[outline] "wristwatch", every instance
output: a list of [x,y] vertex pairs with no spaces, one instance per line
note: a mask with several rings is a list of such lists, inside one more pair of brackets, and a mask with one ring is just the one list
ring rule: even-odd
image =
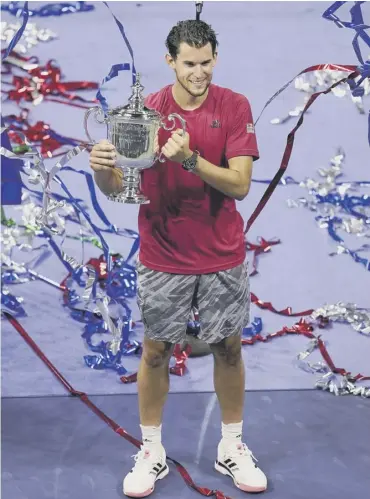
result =
[[193,173],[197,165],[198,154],[199,154],[196,150],[191,156],[183,161],[182,166],[185,170]]

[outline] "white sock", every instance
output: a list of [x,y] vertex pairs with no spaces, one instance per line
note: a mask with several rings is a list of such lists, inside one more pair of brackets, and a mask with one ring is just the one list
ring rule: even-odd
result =
[[240,443],[242,440],[243,421],[239,422],[241,423],[236,423],[226,424],[222,423],[222,443],[226,446],[228,446],[236,443]]
[[140,425],[142,436],[143,446],[152,450],[158,449],[158,450],[162,448],[161,437],[162,425],[157,427],[153,426],[144,426]]

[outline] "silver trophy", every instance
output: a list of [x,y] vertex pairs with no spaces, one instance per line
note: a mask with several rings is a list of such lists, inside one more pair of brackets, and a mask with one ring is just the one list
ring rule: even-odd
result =
[[108,199],[122,203],[139,204],[146,204],[151,201],[140,191],[141,171],[152,167],[157,160],[163,163],[167,160],[163,155],[155,153],[155,140],[161,127],[167,130],[173,130],[176,125],[175,118],[180,121],[184,134],[186,130],[186,122],[180,115],[173,113],[166,118],[173,123],[167,127],[164,122],[164,117],[159,113],[144,106],[143,87],[140,82],[140,75],[136,74],[136,83],[132,87],[132,94],[126,106],[118,107],[108,111],[106,117],[101,107],[96,106],[86,111],[84,121],[84,126],[87,137],[91,143],[96,143],[90,136],[87,126],[89,117],[92,113],[97,123],[108,125],[108,140],[116,147],[117,159],[116,164],[123,172],[123,190],[109,195]]

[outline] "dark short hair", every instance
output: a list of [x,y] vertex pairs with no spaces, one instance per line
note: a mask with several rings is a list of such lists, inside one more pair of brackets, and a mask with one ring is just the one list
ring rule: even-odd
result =
[[210,43],[212,47],[212,53],[215,54],[218,43],[215,32],[210,25],[200,20],[187,20],[183,21],[179,21],[171,30],[166,39],[166,46],[172,58],[175,60],[179,52],[180,43],[185,43],[192,47],[201,48]]

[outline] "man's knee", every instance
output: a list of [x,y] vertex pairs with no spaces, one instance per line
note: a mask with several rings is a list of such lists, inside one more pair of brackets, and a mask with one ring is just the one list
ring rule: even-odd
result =
[[169,364],[170,359],[173,351],[174,345],[168,342],[155,341],[145,338],[143,345],[143,351],[142,358],[148,367],[153,368],[157,368],[162,367]]
[[235,336],[229,337],[218,343],[210,345],[211,349],[216,361],[222,362],[230,366],[236,366],[240,363],[242,359],[241,350],[241,339],[239,335]]

